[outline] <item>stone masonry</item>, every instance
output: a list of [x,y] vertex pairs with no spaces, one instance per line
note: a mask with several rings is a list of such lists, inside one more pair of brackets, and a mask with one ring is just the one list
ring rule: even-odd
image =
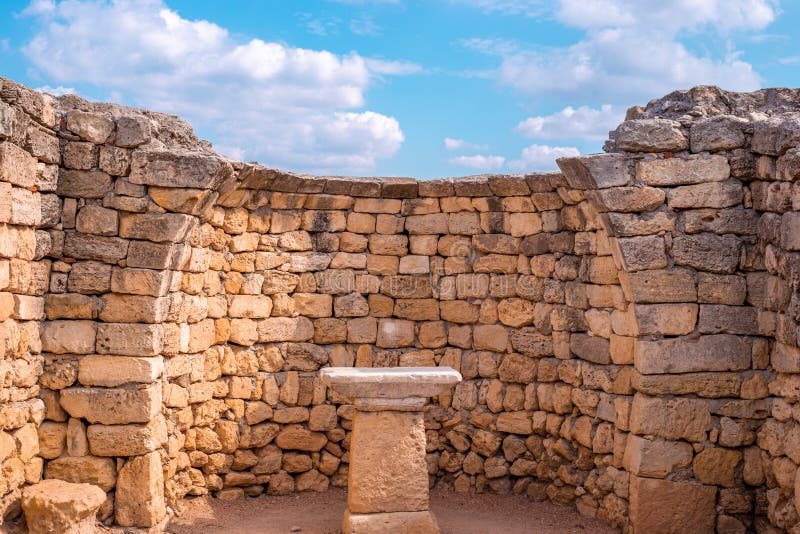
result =
[[107,493],[99,514],[107,523],[160,529],[183,497],[211,493],[222,499],[326,489],[346,485],[354,405],[324,386],[317,372],[323,367],[449,366],[459,371],[465,380],[427,406],[423,414],[429,486],[461,492],[515,493],[571,506],[630,532],[788,532],[800,529],[800,150],[800,91],[775,89],[740,95],[705,86],[675,93],[630,111],[606,145],[607,154],[559,160],[562,172],[433,180],[313,177],[223,159],[176,117],[66,96],[56,99],[0,78],[0,359],[0,516],[17,516],[23,488],[45,478],[97,485]]

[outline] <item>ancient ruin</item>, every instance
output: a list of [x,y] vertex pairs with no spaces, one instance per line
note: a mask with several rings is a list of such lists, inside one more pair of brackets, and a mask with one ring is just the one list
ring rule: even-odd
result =
[[[107,494],[98,519],[118,525],[162,529],[181,498],[210,493],[221,499],[328,489],[346,485],[360,411],[351,397],[326,386],[318,370],[328,367],[453,367],[464,379],[427,403],[411,426],[425,433],[428,484],[461,492],[515,493],[563,504],[631,532],[779,532],[800,529],[800,329],[800,90],[770,89],[740,95],[705,86],[673,93],[630,112],[605,145],[607,153],[560,160],[561,173],[481,176],[427,181],[306,176],[221,158],[178,117],[67,97],[54,98],[0,78],[0,344],[1,510],[6,520],[20,515],[24,490],[43,479],[92,484]],[[60,503],[41,503],[32,489],[25,500],[61,516]],[[85,515],[96,503],[67,503]]]

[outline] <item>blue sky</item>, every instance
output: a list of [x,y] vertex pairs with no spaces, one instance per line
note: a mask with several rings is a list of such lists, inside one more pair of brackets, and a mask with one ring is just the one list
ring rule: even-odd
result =
[[323,174],[388,175],[428,178],[490,172],[521,172],[553,169],[555,157],[600,151],[606,133],[622,119],[626,108],[676,89],[711,83],[733,90],[800,85],[800,46],[796,30],[800,15],[800,2],[769,0],[304,0],[289,1],[197,0],[9,0],[1,4],[6,13],[0,20],[0,75],[55,93],[70,91],[94,100],[107,100],[179,114],[192,122],[199,134],[227,155],[285,169]]

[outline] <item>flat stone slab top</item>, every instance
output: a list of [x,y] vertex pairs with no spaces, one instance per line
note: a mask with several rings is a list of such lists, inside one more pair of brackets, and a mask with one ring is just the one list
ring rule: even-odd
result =
[[320,370],[320,376],[324,384],[350,399],[361,399],[376,398],[391,399],[424,398],[439,395],[452,385],[462,381],[462,376],[455,369],[448,367],[405,367],[383,368],[328,367]]

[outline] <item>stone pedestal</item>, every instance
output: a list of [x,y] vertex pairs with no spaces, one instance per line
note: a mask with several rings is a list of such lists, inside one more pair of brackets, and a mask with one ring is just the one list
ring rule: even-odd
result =
[[100,488],[90,484],[77,484],[49,478],[24,489],[21,506],[24,512],[29,534],[93,534],[97,532],[96,523],[96,515],[100,507],[106,500],[106,493]]
[[326,368],[319,371],[323,382],[334,391],[350,400],[356,408],[351,439],[348,479],[348,507],[344,518],[343,529],[346,534],[411,532],[423,534],[440,532],[436,520],[429,508],[425,434],[423,410],[428,398],[440,394],[461,379],[461,375],[450,367],[400,367],[396,368]]

